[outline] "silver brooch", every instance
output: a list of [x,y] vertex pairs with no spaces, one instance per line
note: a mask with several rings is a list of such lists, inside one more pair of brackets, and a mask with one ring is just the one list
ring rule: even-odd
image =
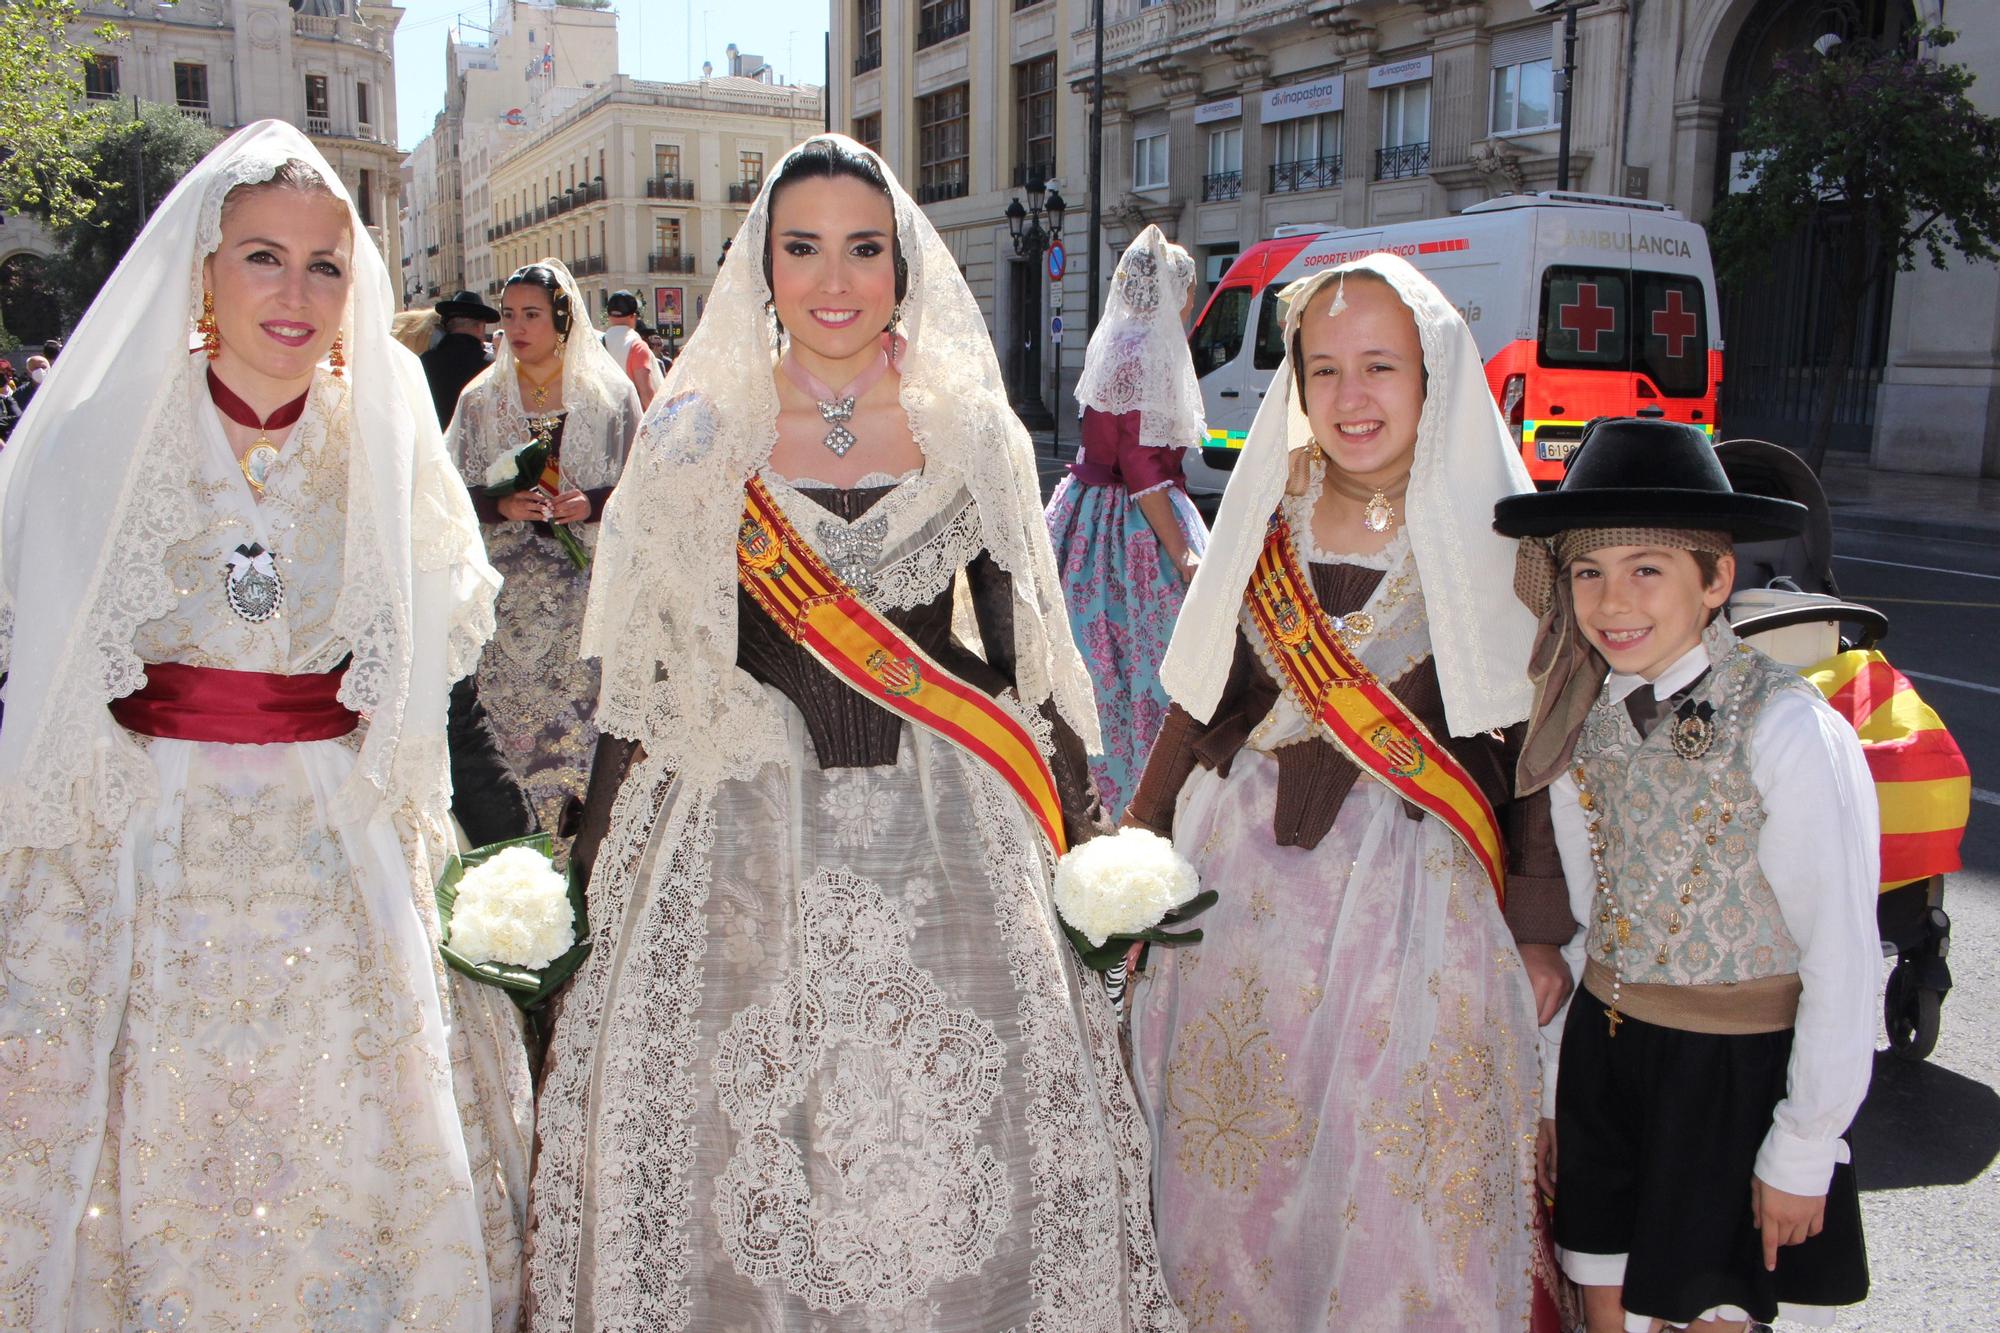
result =
[[832,427],[822,443],[838,457],[842,457],[857,442],[857,438],[844,424],[851,419],[856,406],[856,397],[851,396],[830,400],[817,401],[817,406],[824,422]]
[[228,557],[224,573],[226,598],[231,609],[248,623],[262,623],[283,610],[284,587],[271,552],[255,542],[236,548]]

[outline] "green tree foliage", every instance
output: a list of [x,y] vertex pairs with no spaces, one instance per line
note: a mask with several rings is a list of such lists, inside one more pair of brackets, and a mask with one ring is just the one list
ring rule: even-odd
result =
[[139,233],[145,221],[175,185],[223,136],[172,107],[139,102],[135,118],[132,103],[101,106],[95,111],[78,151],[98,185],[99,197],[89,215],[54,227],[62,252],[58,275],[69,319],[80,316]]
[[[78,11],[72,0],[0,0],[0,126],[4,126],[6,152],[0,154],[0,210],[27,213],[61,225],[84,217],[91,209],[94,183],[78,146],[87,138],[91,114],[84,101],[84,60],[90,51],[78,41]],[[119,40],[120,31],[107,23],[90,34],[105,42]]]
[[1756,183],[1720,204],[1709,226],[1724,278],[1745,277],[1768,265],[1775,240],[1817,226],[1835,249],[1832,271],[1839,275],[1832,346],[1808,442],[1807,459],[1816,469],[1823,463],[1841,381],[1852,367],[1858,316],[1887,268],[1913,270],[1920,254],[1940,269],[1954,252],[1968,259],[1993,260],[2000,241],[2000,119],[1981,114],[1965,94],[1975,76],[1963,66],[1943,63],[1936,53],[1955,39],[1950,31],[1931,27],[1881,41],[1847,40],[1821,54],[1810,49],[1779,59],[1770,84],[1750,105],[1743,130],[1746,172]]

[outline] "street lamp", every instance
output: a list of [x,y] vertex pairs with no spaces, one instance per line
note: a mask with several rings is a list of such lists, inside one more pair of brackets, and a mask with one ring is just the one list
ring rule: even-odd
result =
[[[1028,262],[1027,282],[1039,282],[1038,268],[1051,246],[1059,240],[1067,206],[1059,191],[1049,189],[1047,179],[1038,173],[1028,175],[1023,182],[1026,203],[1019,196],[1011,198],[1004,212],[1015,254]],[[1038,326],[1026,330],[1027,346],[1034,346],[1041,335]],[[1054,445],[1059,448],[1060,432],[1060,412],[1051,413],[1054,423]],[[1039,399],[1039,385],[1021,386],[1024,402],[1029,390]],[[1057,378],[1060,386],[1059,358]]]

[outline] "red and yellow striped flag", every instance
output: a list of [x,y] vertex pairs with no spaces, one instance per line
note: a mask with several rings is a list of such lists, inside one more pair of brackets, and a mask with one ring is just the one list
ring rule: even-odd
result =
[[1880,807],[1882,891],[1961,868],[1960,845],[1970,809],[1971,779],[1965,758],[1935,712],[1920,699],[1910,682],[1877,651],[1852,649],[1809,668],[1803,674],[1855,728],[1875,782]]

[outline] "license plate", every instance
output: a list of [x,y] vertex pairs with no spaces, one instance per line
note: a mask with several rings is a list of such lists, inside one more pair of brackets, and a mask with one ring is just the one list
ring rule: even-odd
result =
[[1538,441],[1536,445],[1538,456],[1542,461],[1564,461],[1574,452],[1580,442],[1575,440]]

